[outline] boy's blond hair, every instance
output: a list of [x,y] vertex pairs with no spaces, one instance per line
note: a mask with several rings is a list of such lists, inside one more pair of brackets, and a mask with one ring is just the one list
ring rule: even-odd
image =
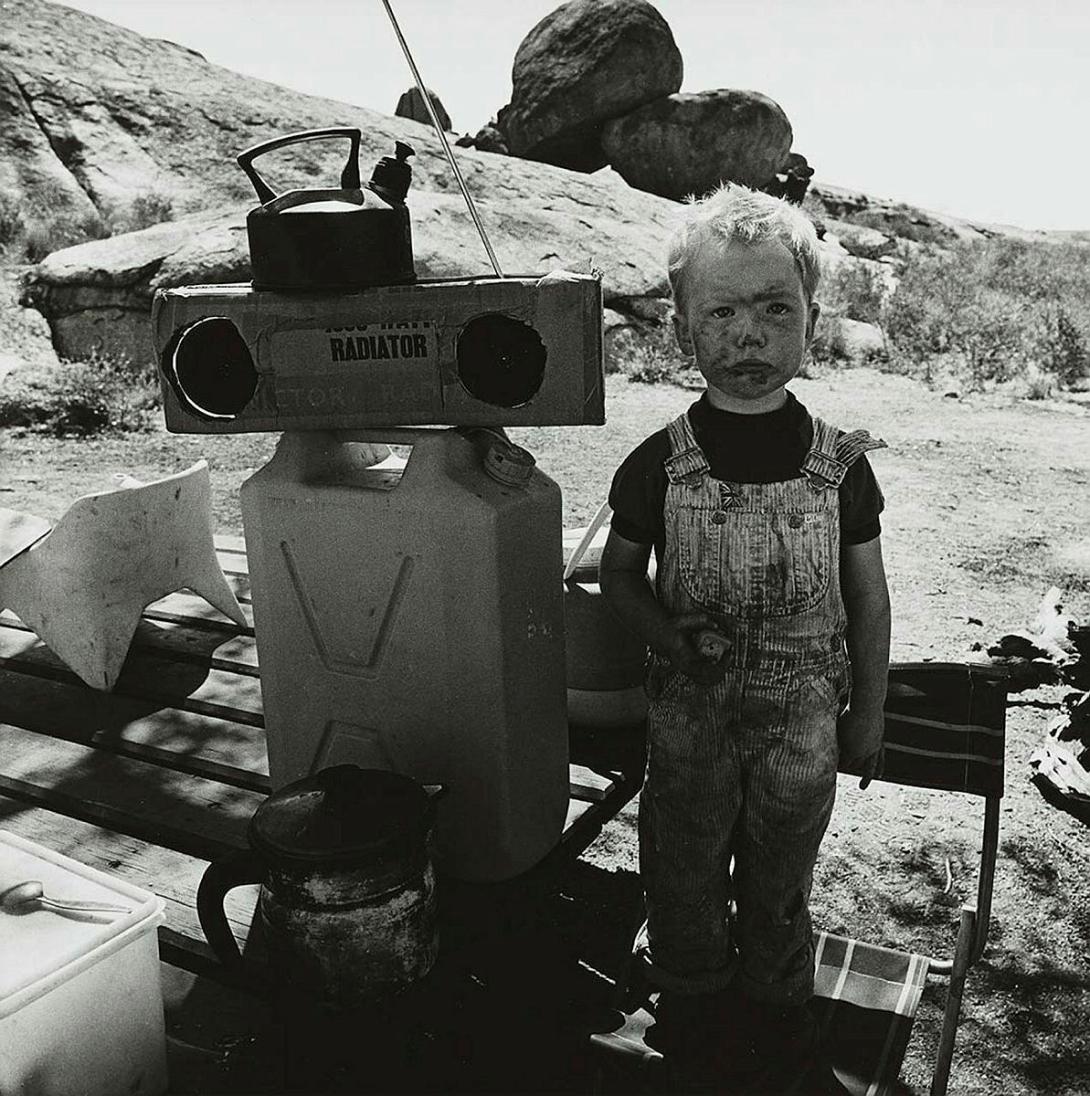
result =
[[700,199],[692,199],[685,205],[680,222],[668,242],[668,275],[675,306],[679,308],[683,275],[692,257],[703,244],[710,241],[725,245],[735,240],[753,243],[776,241],[783,243],[793,255],[808,304],[812,302],[820,280],[821,264],[817,234],[811,219],[797,207],[779,198],[732,183],[727,183]]

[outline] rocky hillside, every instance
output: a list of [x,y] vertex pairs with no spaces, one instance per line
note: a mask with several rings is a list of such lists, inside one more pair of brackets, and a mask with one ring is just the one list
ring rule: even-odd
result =
[[[54,251],[32,271],[25,299],[45,314],[58,354],[81,359],[94,350],[144,359],[149,352],[145,317],[155,288],[198,282],[245,280],[250,276],[243,218],[256,201],[234,158],[246,146],[293,131],[337,125],[357,126],[364,132],[360,164],[364,174],[401,139],[414,145],[414,184],[409,196],[418,276],[488,273],[490,266],[431,129],[412,120],[295,92],[210,64],[190,49],[140,35],[46,0],[0,0],[0,212],[13,209],[44,238],[63,243],[66,233],[113,236]],[[585,173],[527,159],[460,147],[459,161],[504,272],[523,273],[561,267],[602,272],[609,330],[661,313],[663,247],[677,203],[631,187],[611,167]],[[888,274],[892,242],[898,238],[944,240],[1004,231],[900,206],[816,182],[806,200],[825,225],[830,260],[870,264]],[[326,141],[272,157],[269,175],[277,187],[335,185],[345,153],[344,142]],[[135,232],[122,229],[159,220]]]

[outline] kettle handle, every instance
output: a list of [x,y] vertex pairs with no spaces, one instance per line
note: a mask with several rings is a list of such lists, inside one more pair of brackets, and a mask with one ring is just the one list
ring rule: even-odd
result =
[[197,894],[197,914],[203,932],[210,946],[225,967],[238,971],[242,965],[242,956],[235,938],[229,926],[224,909],[224,900],[229,891],[241,885],[263,882],[264,876],[264,865],[260,857],[252,850],[238,850],[209,864],[200,882]]
[[253,160],[266,153],[294,144],[330,137],[345,137],[351,140],[350,152],[341,174],[341,189],[359,190],[361,186],[359,167],[359,154],[362,134],[360,129],[355,127],[331,127],[329,128],[300,131],[274,138],[250,147],[237,155],[236,160],[254,187],[260,202],[264,204],[276,199],[277,195],[253,167]]

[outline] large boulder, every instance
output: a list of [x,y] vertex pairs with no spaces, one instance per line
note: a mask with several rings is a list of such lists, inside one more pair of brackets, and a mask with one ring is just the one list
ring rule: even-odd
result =
[[695,93],[673,94],[606,123],[602,131],[602,146],[610,164],[631,186],[673,199],[703,194],[728,181],[759,189],[769,183],[787,160],[792,140],[792,128],[782,109],[769,97],[754,91],[722,89]]
[[[177,216],[228,202],[254,202],[254,193],[234,159],[238,152],[261,141],[308,128],[354,125],[362,129],[361,166],[365,179],[379,157],[392,155],[396,139],[408,141],[419,151],[413,165],[418,187],[450,176],[438,142],[424,125],[347,104],[300,93],[211,64],[193,51],[166,41],[147,38],[89,14],[43,0],[2,0],[0,25],[0,187],[18,185],[29,216],[47,219],[95,211],[111,225],[126,224],[134,207],[151,205]],[[270,179],[283,187],[334,185],[346,157],[347,141],[328,140],[270,154]]]
[[896,249],[896,238],[877,229],[842,221],[826,221],[826,230],[833,235],[842,248],[850,255],[859,258],[877,260],[891,254]]
[[[431,127],[432,123],[424,98],[417,86],[413,85],[399,97],[394,116],[406,118]],[[442,129],[446,132],[452,131],[451,118],[436,93],[428,88],[428,94]]]
[[509,155],[509,151],[505,137],[493,121],[480,128],[475,135],[465,135],[456,141],[457,146],[475,148],[480,151],[505,155]]
[[54,149],[49,136],[37,119],[14,73],[5,67],[0,59],[0,196],[11,209],[19,205],[24,214],[47,211],[53,216],[63,213],[74,221],[92,218],[97,212],[95,205]]
[[901,246],[915,244],[949,246],[960,241],[979,241],[997,238],[1019,239],[1029,242],[1045,242],[1063,239],[1061,234],[968,220],[825,183],[812,183],[806,198],[805,207],[810,214],[874,229],[897,240]]
[[[668,293],[664,265],[665,243],[676,206],[662,199],[633,191],[608,169],[591,176],[574,175],[550,166],[466,152],[461,163],[489,238],[505,273],[531,273],[559,269],[601,273],[605,299],[664,298]],[[85,359],[92,351],[144,362],[153,357],[148,310],[156,288],[247,281],[251,278],[244,206],[235,204],[123,235],[67,248],[51,254],[31,272],[24,298],[47,317],[60,356]],[[417,276],[427,278],[488,274],[493,271],[460,194],[412,189],[408,195]],[[500,164],[501,171],[485,172],[484,162]]]
[[812,349],[815,355],[824,358],[832,358],[855,365],[864,365],[883,360],[887,357],[887,346],[884,331],[877,325],[841,316],[828,316],[820,318]]
[[498,121],[512,155],[548,162],[582,171],[594,171],[606,163],[598,138],[603,121],[627,113],[645,103],[676,92],[682,84],[683,61],[666,20],[647,0],[570,0],[541,20],[528,34],[516,52],[512,72],[512,96],[510,104],[501,110]]

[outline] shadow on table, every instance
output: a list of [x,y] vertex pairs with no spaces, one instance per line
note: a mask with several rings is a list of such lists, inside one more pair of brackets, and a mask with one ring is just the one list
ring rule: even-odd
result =
[[589,1092],[595,1075],[587,1035],[607,1014],[610,972],[600,967],[621,954],[638,880],[632,872],[610,872],[575,861],[536,888],[465,888],[470,895],[448,885],[442,913],[440,958],[430,975],[409,993],[371,1008],[334,1013],[281,990],[264,999],[179,973],[169,975],[165,993],[171,1034],[172,1092],[233,1093]]

